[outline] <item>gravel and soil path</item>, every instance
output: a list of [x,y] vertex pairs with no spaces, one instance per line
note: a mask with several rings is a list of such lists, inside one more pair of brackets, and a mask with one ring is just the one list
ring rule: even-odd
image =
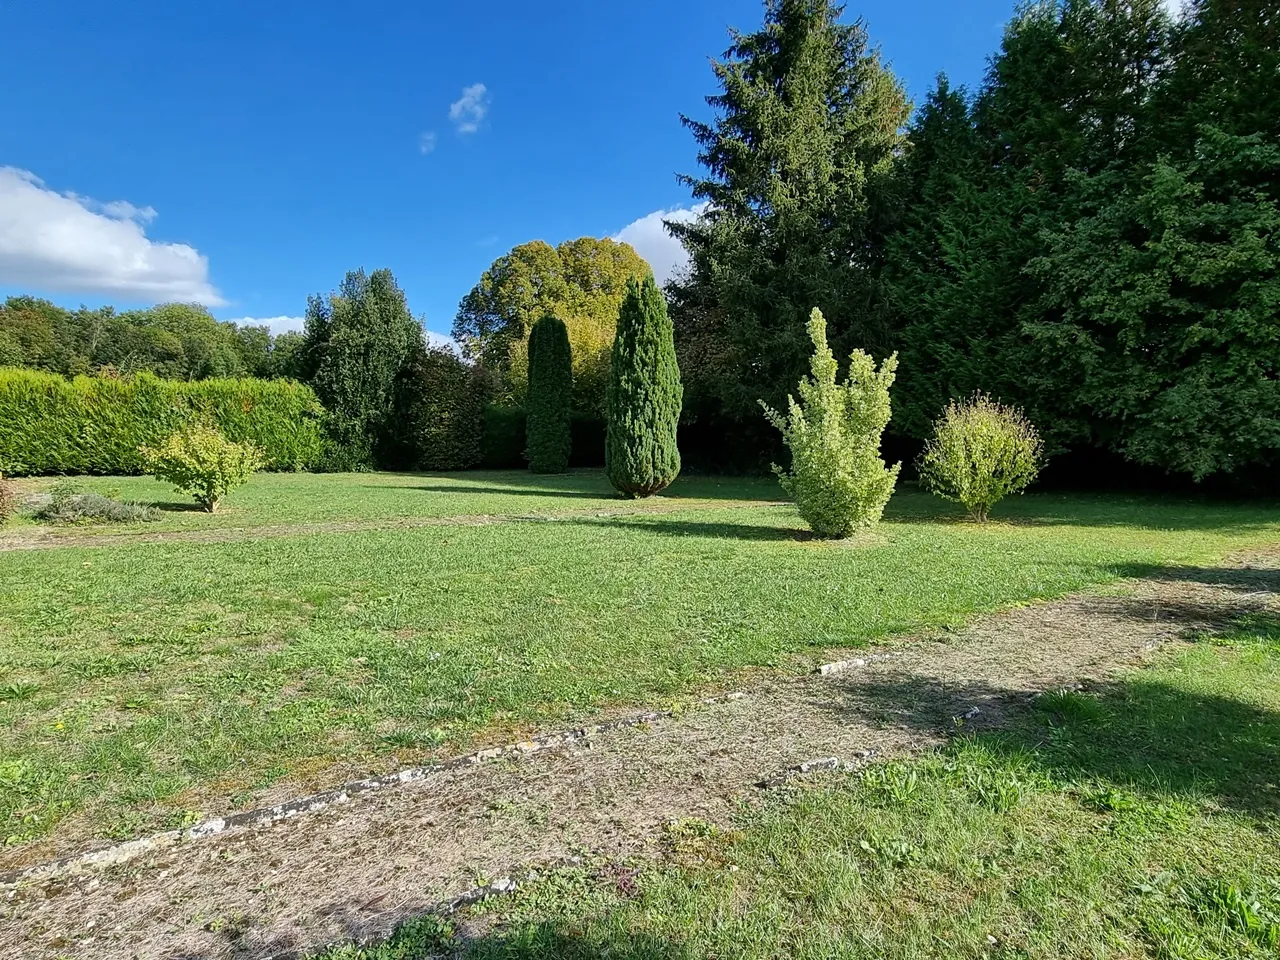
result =
[[644,855],[664,822],[691,815],[721,822],[782,771],[808,761],[833,757],[850,764],[938,745],[961,724],[968,729],[996,725],[1011,711],[1025,709],[1030,694],[1075,683],[1095,684],[1156,654],[1157,648],[1250,611],[1280,611],[1280,548],[1249,552],[1214,568],[1171,568],[1162,576],[981,618],[960,631],[848,654],[850,667],[827,675],[757,679],[742,694],[637,726],[623,726],[563,746],[444,771],[392,789],[372,791],[274,825],[238,828],[145,853],[117,866],[28,879],[0,888],[0,955],[36,958],[258,958],[300,956],[330,941],[382,937],[402,921],[526,865],[553,862],[587,851],[605,855]]

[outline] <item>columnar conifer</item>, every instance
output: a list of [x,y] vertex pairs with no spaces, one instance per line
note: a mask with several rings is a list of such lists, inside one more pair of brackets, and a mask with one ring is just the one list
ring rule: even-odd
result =
[[527,403],[527,452],[530,470],[536,473],[562,473],[567,469],[571,450],[571,413],[573,382],[571,349],[565,324],[554,315],[546,315],[533,325],[528,344],[529,380]]

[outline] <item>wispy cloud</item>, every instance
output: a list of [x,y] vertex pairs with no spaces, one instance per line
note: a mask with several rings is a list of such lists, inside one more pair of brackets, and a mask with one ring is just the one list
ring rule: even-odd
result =
[[706,208],[707,204],[703,203],[690,208],[678,208],[654,211],[630,223],[614,235],[612,239],[630,244],[650,265],[660,286],[682,271],[689,261],[683,245],[669,234],[664,226],[664,221],[686,222],[696,219]]
[[477,83],[463,88],[461,97],[450,105],[448,117],[460,134],[471,134],[477,132],[489,109],[489,95],[485,84]]
[[428,131],[420,134],[419,141],[419,149],[421,154],[425,155],[430,153],[436,148],[437,142],[437,134],[433,131]]
[[155,209],[122,201],[101,202],[69,192],[59,194],[28,170],[0,166],[0,283],[48,293],[91,293],[144,302],[183,301],[215,306],[226,303],[208,280],[208,259],[188,244],[156,242],[148,238],[143,227],[157,217]]

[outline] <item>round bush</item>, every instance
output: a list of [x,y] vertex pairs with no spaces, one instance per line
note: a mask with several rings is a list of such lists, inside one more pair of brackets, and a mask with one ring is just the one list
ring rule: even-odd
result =
[[985,523],[992,507],[1006,496],[1022,492],[1037,478],[1042,463],[1043,445],[1037,430],[1018,408],[1003,405],[978,392],[970,400],[952,401],[934,425],[934,436],[927,442],[919,463],[919,474],[925,487],[943,498],[962,504],[974,520]]

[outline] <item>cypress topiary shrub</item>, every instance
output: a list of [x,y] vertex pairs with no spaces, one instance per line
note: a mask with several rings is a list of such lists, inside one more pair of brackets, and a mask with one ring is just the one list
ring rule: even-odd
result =
[[885,360],[877,371],[874,360],[860,349],[852,352],[846,381],[837,383],[837,363],[827,341],[826,321],[816,307],[806,327],[814,346],[810,376],[802,379],[798,387],[799,401],[792,395],[786,416],[762,403],[768,420],[780,431],[791,453],[790,471],[773,466],[785,491],[795,498],[800,514],[813,531],[821,537],[842,538],[878,522],[892,494],[901,464],[887,469],[880,452],[882,434],[891,416],[890,389],[894,380],[897,361],[896,354]]
[[627,497],[646,497],[661,491],[676,479],[682,466],[676,438],[683,394],[673,341],[673,330],[663,295],[650,274],[641,282],[629,279],[613,346],[607,397],[606,471],[613,486]]
[[262,451],[268,470],[310,469],[320,461],[324,449],[323,410],[310,387],[284,380],[214,379],[193,382],[165,380],[146,373],[125,379],[80,376],[73,379],[33,370],[0,368],[0,471],[13,475],[68,474],[135,474],[145,470],[140,448],[157,444],[194,421],[212,424],[233,442],[250,443]]
[[528,341],[528,393],[526,403],[526,437],[529,468],[533,473],[562,473],[568,468],[572,440],[570,419],[573,383],[570,345],[565,323],[553,315],[546,315],[534,324]]

